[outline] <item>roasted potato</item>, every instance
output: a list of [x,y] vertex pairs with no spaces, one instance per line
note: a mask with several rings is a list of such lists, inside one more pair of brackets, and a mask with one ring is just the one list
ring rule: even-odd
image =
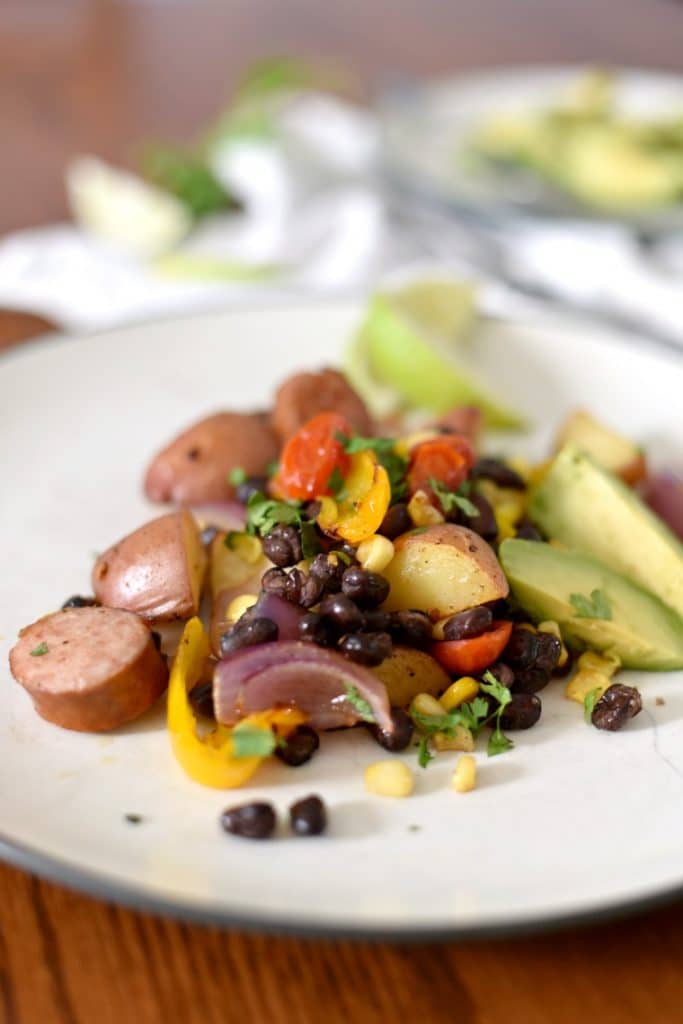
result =
[[385,685],[391,706],[407,707],[418,693],[427,693],[436,696],[446,690],[452,680],[436,660],[423,651],[409,647],[395,646],[390,656],[373,670]]

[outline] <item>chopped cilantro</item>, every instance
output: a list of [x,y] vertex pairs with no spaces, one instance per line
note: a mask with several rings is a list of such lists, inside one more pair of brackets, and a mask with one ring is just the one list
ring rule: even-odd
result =
[[364,437],[360,435],[354,435],[349,437],[339,431],[335,436],[337,440],[341,442],[347,454],[355,454],[362,451],[371,450],[375,453],[378,461],[387,471],[391,488],[392,500],[395,501],[405,495],[407,491],[406,473],[408,466],[408,460],[398,454],[395,450],[395,439],[383,437]]
[[47,644],[44,640],[35,648],[30,652],[30,655],[35,657],[40,656],[47,654],[49,649]]
[[338,500],[343,500],[347,496],[344,478],[339,467],[336,465],[327,483],[327,490]]
[[320,546],[315,526],[313,522],[302,520],[300,526],[302,554],[305,559],[313,558],[320,551]]
[[277,460],[274,460],[267,464],[266,471],[266,476],[272,477],[278,474],[279,468],[279,464]]
[[363,721],[373,724],[376,720],[374,713],[369,703],[360,694],[356,686],[346,682],[345,687],[345,696],[347,701],[357,712]]
[[247,480],[247,474],[243,467],[238,466],[233,468],[228,475],[228,480],[232,485],[237,486],[243,483]]
[[498,703],[498,707],[488,720],[494,719],[495,725],[487,746],[487,755],[491,757],[512,749],[514,745],[512,741],[503,734],[500,725],[501,717],[504,709],[510,702],[512,698],[509,689],[501,684],[490,671],[486,671],[483,676],[483,681],[480,685],[481,690],[494,698]]
[[277,738],[271,729],[258,727],[246,723],[235,726],[232,735],[232,741],[233,755],[238,758],[255,757],[266,757],[273,753],[278,743]]
[[612,612],[610,604],[604,592],[598,589],[594,589],[588,598],[581,594],[577,593],[570,594],[569,600],[576,613],[576,616],[580,618],[588,618],[606,620],[612,620]]
[[463,704],[458,708],[442,715],[427,715],[416,712],[411,713],[414,722],[423,732],[418,747],[418,764],[425,769],[433,757],[429,749],[430,738],[436,733],[443,733],[447,736],[452,737],[457,726],[468,728],[475,738],[488,720],[488,703],[481,698],[476,698],[470,702]]
[[462,486],[457,493],[448,489],[434,477],[430,477],[428,483],[432,490],[439,500],[444,513],[447,514],[456,508],[462,511],[466,516],[471,517],[479,515],[479,510],[462,492]]
[[230,530],[224,538],[224,545],[231,550],[234,550],[238,540],[247,535],[242,531]]
[[429,749],[429,742],[431,734],[427,733],[422,737],[418,746],[418,763],[421,768],[426,768],[431,760],[433,760],[433,756]]
[[285,502],[267,498],[262,492],[255,492],[249,499],[247,506],[247,532],[253,535],[257,534],[266,535],[278,524],[290,524],[299,525],[301,521],[301,502]]
[[592,724],[592,716],[595,705],[600,697],[601,693],[600,687],[596,687],[587,694],[583,701],[584,713],[584,718],[587,724]]
[[335,555],[337,559],[347,566],[351,565],[353,560],[351,555],[347,552],[339,549],[335,549],[331,553]]
[[506,752],[513,748],[514,744],[509,738],[504,735],[500,728],[498,723],[490,736],[487,747],[487,755],[490,757]]

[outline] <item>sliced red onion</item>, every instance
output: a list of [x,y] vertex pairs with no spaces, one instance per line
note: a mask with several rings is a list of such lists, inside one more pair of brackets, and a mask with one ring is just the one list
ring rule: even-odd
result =
[[210,526],[214,526],[224,531],[243,530],[245,525],[245,507],[237,502],[227,501],[208,504],[194,505],[189,506],[192,513],[199,525],[200,529]]
[[278,627],[278,641],[294,641],[299,639],[299,623],[306,613],[304,609],[273,593],[262,592],[253,610],[254,615],[272,620]]
[[214,671],[213,694],[217,720],[222,724],[231,725],[250,713],[277,707],[296,707],[308,715],[310,723],[316,729],[330,729],[354,725],[364,718],[348,699],[347,688],[351,686],[369,707],[379,728],[390,736],[394,729],[387,692],[384,685],[370,670],[349,661],[337,652],[302,642],[276,642],[247,648],[219,662]]
[[683,477],[672,473],[661,473],[651,475],[643,482],[642,491],[644,499],[652,509],[669,527],[679,538],[683,539]]

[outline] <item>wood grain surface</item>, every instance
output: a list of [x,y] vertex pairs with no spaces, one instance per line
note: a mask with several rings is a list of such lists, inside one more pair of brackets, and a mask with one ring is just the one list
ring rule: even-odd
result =
[[[178,923],[104,904],[0,865],[0,1024],[286,1024],[388,1024],[395,1021],[471,1024],[675,1024],[683,1018],[683,917],[680,904],[615,923],[525,939],[434,945],[310,941],[233,933]],[[681,69],[683,5],[672,0],[341,0],[333,5],[316,0],[153,0],[114,3],[83,0],[0,0],[0,232],[46,223],[66,216],[61,178],[65,162],[76,153],[88,151],[122,163],[133,163],[139,143],[150,136],[191,138],[218,109],[244,66],[255,57],[282,52],[324,56],[356,68],[361,94],[399,70],[425,74],[503,63],[585,61]],[[28,311],[0,313],[0,349],[46,331],[52,325]]]

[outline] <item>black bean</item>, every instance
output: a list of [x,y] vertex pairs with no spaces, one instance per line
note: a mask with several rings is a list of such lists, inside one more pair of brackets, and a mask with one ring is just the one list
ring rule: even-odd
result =
[[509,663],[515,672],[519,669],[527,669],[535,664],[539,652],[538,635],[535,631],[522,627],[515,627],[508,642],[503,654],[504,662]]
[[600,730],[617,731],[623,727],[629,719],[638,714],[642,709],[642,701],[640,693],[636,688],[621,684],[611,684],[596,703],[593,710],[591,719],[594,726]]
[[419,648],[427,645],[432,640],[432,622],[427,614],[419,610],[408,610],[391,613],[389,631],[395,642]]
[[414,731],[414,725],[410,716],[404,709],[394,706],[391,710],[393,729],[390,733],[383,731],[375,724],[369,726],[369,730],[378,744],[385,749],[392,752],[398,752],[407,748],[410,744]]
[[324,594],[324,582],[318,577],[308,574],[300,588],[300,604],[305,608],[310,608],[319,602]]
[[400,502],[389,508],[377,531],[380,534],[392,540],[413,528],[412,520],[408,511],[407,504]]
[[553,676],[560,678],[568,676],[572,670],[574,666],[575,657],[571,651],[567,651],[567,656],[563,665],[556,665],[553,671]]
[[482,495],[476,493],[471,495],[469,499],[479,512],[476,516],[468,517],[467,522],[468,527],[485,539],[489,541],[496,538],[498,531],[497,524],[492,506],[486,498]]
[[283,569],[277,568],[271,568],[265,572],[261,580],[261,587],[263,591],[274,594],[284,598],[287,590],[287,581],[288,575]]
[[299,570],[295,568],[288,573],[284,592],[284,597],[293,604],[299,604],[301,599],[301,594],[305,579],[304,574]]
[[363,622],[361,628],[364,632],[391,632],[391,627],[392,619],[390,613],[375,609],[363,611]]
[[502,662],[498,662],[487,669],[500,684],[510,689],[513,685],[515,681],[515,674],[509,666]]
[[520,539],[539,542],[543,540],[541,533],[529,519],[524,518],[517,523],[516,532],[516,537]]
[[330,623],[322,618],[319,614],[313,612],[309,612],[301,618],[298,628],[299,638],[304,641],[312,642],[320,646],[328,647],[336,644],[338,633]]
[[533,694],[546,687],[550,681],[550,672],[538,667],[533,666],[526,669],[515,670],[515,678],[513,688],[514,693],[527,694]]
[[95,606],[99,603],[96,598],[88,596],[74,595],[63,603],[62,610]]
[[277,524],[262,540],[263,551],[267,558],[277,566],[283,568],[294,565],[303,559],[300,533],[293,525]]
[[325,831],[327,820],[326,808],[321,798],[316,795],[311,795],[296,802],[289,807],[291,829],[296,835],[307,836],[318,835]]
[[474,479],[484,478],[489,480],[501,487],[522,490],[526,490],[526,484],[522,477],[501,460],[488,457],[482,457],[477,460],[472,468],[470,476]]
[[200,541],[203,547],[207,548],[210,547],[219,532],[219,528],[214,525],[208,525],[203,528],[200,534]]
[[444,625],[443,631],[445,640],[459,640],[477,637],[489,630],[493,622],[493,614],[489,608],[480,606],[466,610],[451,617]]
[[343,563],[332,556],[321,553],[315,556],[310,566],[309,574],[321,580],[324,586],[325,593],[329,594],[334,593],[338,593],[341,588],[341,580],[345,567]]
[[532,693],[513,693],[509,704],[504,709],[501,715],[500,721],[501,729],[509,731],[529,729],[540,719],[542,708],[541,698]]
[[352,600],[344,594],[338,593],[327,595],[320,604],[319,608],[321,616],[335,628],[339,634],[355,632],[360,629],[363,619],[360,610]]
[[256,617],[238,621],[232,628],[220,637],[219,646],[221,656],[225,657],[243,648],[277,640],[279,631],[275,622],[265,617]]
[[562,650],[562,646],[558,637],[550,633],[538,632],[537,639],[538,651],[535,662],[535,667],[550,672],[554,671],[561,656]]
[[306,519],[311,522],[316,520],[322,508],[322,503],[317,500],[306,502],[303,509],[303,513]]
[[269,837],[275,829],[276,817],[273,806],[266,802],[255,802],[248,804],[239,805],[224,809],[219,821],[226,832],[246,838],[255,839],[261,839]]
[[266,476],[253,476],[248,478],[238,485],[235,490],[235,499],[242,504],[246,505],[251,497],[257,492],[264,494],[266,491],[268,480]]
[[213,688],[211,680],[196,685],[188,694],[190,702],[195,710],[206,717],[211,719],[215,719],[215,712],[213,698]]
[[352,599],[362,609],[377,607],[385,601],[389,594],[390,586],[388,581],[381,575],[358,566],[351,566],[344,571],[342,578],[342,592]]
[[277,757],[286,764],[292,767],[297,767],[309,761],[319,746],[319,737],[314,729],[306,725],[300,725],[287,736],[283,746],[277,747],[275,752]]
[[161,634],[157,631],[151,629],[151,635],[152,639],[157,651],[161,651],[162,642],[162,638]]
[[386,633],[357,632],[344,636],[339,643],[339,649],[349,660],[368,667],[375,667],[382,663],[392,652],[392,643],[390,635]]

